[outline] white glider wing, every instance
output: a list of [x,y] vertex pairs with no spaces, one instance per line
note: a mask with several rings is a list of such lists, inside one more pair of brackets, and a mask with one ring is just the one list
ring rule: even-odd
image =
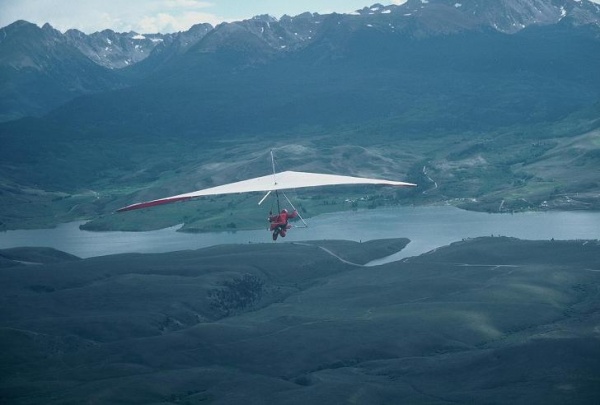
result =
[[361,184],[385,185],[394,186],[417,186],[415,184],[397,181],[327,174],[314,173],[290,171],[286,171],[269,175],[232,183],[160,199],[144,202],[134,204],[118,209],[117,212],[127,211],[155,206],[179,201],[183,201],[198,197],[214,195],[239,193],[254,192],[271,192],[271,191],[323,186]]

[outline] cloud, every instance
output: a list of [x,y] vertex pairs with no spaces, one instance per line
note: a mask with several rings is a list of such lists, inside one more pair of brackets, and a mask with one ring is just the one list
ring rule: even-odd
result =
[[214,6],[214,4],[209,2],[204,1],[192,0],[164,0],[165,7],[172,8],[180,8],[197,9],[206,8]]
[[208,23],[215,25],[229,20],[210,12],[215,4],[209,1],[189,0],[131,0],[125,1],[113,0],[0,0],[0,19],[3,27],[21,18],[41,26],[47,22],[57,29],[64,32],[69,29],[75,28],[87,33],[109,29],[121,32],[135,31],[141,33],[148,33],[185,31],[195,24],[202,23]]
[[156,0],[154,7],[146,7],[144,15],[139,18],[132,26],[132,30],[143,33],[168,32],[186,31],[193,25],[201,23],[208,23],[214,26],[225,20],[223,18],[208,12],[198,10],[209,9],[215,6],[212,2],[193,0]]
[[[188,30],[191,26],[201,23],[209,23],[212,25],[216,25],[223,21],[223,18],[209,12],[199,11],[213,7],[213,3],[205,1],[193,0],[147,0],[143,1],[143,8],[139,1],[131,0],[125,3],[119,2],[113,2],[119,4],[119,8],[110,11],[109,13],[114,16],[114,20],[117,24],[109,25],[120,31],[135,31],[141,33],[171,32],[184,31]],[[126,8],[120,7],[126,5]],[[129,23],[122,23],[126,21]]]
[[166,13],[160,13],[142,17],[141,19],[131,30],[142,33],[171,32],[184,31],[188,30],[191,26],[200,23],[208,23],[215,26],[224,20],[211,14],[198,12],[185,12],[177,15]]

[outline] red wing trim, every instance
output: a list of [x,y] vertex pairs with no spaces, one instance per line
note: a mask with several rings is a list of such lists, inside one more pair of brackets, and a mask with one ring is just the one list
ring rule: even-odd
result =
[[133,204],[119,209],[115,212],[122,212],[134,210],[151,207],[175,202],[189,200],[193,197],[179,197],[177,198],[168,198],[145,202]]

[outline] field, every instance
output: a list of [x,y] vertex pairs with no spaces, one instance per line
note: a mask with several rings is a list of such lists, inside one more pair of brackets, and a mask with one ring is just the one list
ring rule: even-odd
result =
[[508,238],[482,238],[458,242],[423,255],[376,267],[366,267],[362,264],[405,247],[407,239],[365,242],[309,241],[302,243],[233,245],[163,254],[126,254],[81,260],[49,249],[9,249],[0,251],[0,340],[2,344],[0,390],[0,402],[22,404],[45,403],[246,404],[367,403],[527,403],[586,404],[600,401],[600,289],[600,244],[596,241],[524,241]]

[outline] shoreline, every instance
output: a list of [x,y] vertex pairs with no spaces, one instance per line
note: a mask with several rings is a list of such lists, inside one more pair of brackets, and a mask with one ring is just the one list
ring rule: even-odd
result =
[[[510,210],[506,209],[494,211],[489,209],[489,204],[481,203],[470,204],[467,198],[428,203],[430,204],[394,205],[381,206],[373,208],[344,209],[327,211],[308,216],[302,215],[306,220],[329,214],[339,214],[347,212],[380,211],[409,208],[446,207],[453,207],[467,212],[493,214],[513,214],[557,212],[561,213],[582,212],[588,212],[593,213],[600,212],[600,207],[562,206],[552,206],[534,209],[529,208]],[[32,227],[25,226],[19,227],[4,227],[0,229],[0,234],[9,231],[23,231],[50,230],[73,223],[80,223],[80,230],[90,232],[126,232],[137,233],[163,230],[179,226],[177,232],[193,234],[203,234],[219,232],[227,232],[234,233],[240,231],[254,231],[263,229],[263,226],[257,226],[234,228],[186,228],[186,223],[168,224],[161,227],[150,227],[128,228],[93,226],[85,226],[103,217],[99,216],[95,218],[77,218],[70,221],[50,222],[46,226]]]

